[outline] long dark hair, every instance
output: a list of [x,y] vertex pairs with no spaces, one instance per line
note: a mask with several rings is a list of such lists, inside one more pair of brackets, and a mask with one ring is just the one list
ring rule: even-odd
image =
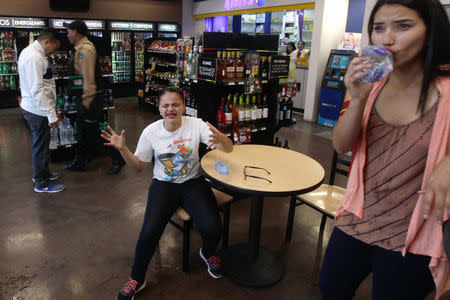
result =
[[416,11],[421,17],[426,26],[427,42],[423,52],[424,63],[423,67],[424,73],[418,106],[418,109],[423,113],[429,88],[431,83],[437,75],[450,76],[450,69],[440,67],[450,63],[450,25],[448,17],[443,7],[438,0],[378,0],[373,9],[370,16],[368,26],[369,41],[372,45],[371,35],[373,31],[373,26],[375,14],[384,5],[393,5],[397,4],[407,7]]
[[289,54],[295,51],[296,50],[296,46],[294,42],[290,42],[286,45],[291,45],[293,49],[292,52],[287,52],[289,51],[287,47],[286,48],[286,53]]
[[174,93],[178,94],[178,95],[184,103],[184,99],[183,92],[180,88],[173,86],[167,86],[160,94],[160,99],[164,94],[169,93]]

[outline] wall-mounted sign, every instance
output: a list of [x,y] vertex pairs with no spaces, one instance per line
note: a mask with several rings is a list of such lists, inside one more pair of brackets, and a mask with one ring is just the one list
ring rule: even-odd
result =
[[[87,28],[90,30],[101,30],[105,29],[105,21],[99,20],[83,20],[86,24]],[[49,19],[49,26],[54,28],[61,29],[67,29],[64,25],[65,22],[70,23],[74,21],[73,19]]]
[[116,21],[111,21],[110,24],[109,28],[112,30],[123,30],[127,31],[131,30],[136,31],[153,31],[154,29],[154,23],[142,22],[136,22]]
[[132,28],[133,30],[142,31],[153,31],[154,29],[154,23],[150,23],[136,22],[132,22]]
[[224,8],[227,10],[229,10],[239,8],[245,8],[252,7],[255,5],[261,7],[265,4],[266,0],[225,0],[225,4]]
[[27,18],[7,17],[0,17],[0,28],[42,28],[46,27],[46,23],[45,19],[39,18]]
[[168,24],[160,23],[162,24],[158,24],[158,31],[163,32],[175,32],[179,31],[178,26],[177,24]]

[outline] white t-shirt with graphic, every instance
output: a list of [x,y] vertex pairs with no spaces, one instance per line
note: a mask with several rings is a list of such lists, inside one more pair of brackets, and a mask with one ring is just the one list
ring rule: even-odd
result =
[[141,162],[151,162],[154,155],[155,158],[154,172],[154,178],[163,181],[167,181],[177,183],[181,183],[200,176],[200,172],[199,155],[198,150],[200,142],[207,144],[210,138],[211,132],[207,124],[200,119],[192,117],[182,116],[182,124],[180,128],[173,132],[169,132],[164,128],[162,119],[154,122],[145,128],[140,137],[135,153]]

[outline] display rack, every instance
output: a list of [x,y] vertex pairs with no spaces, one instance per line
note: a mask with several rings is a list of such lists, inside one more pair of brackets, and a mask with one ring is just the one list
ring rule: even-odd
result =
[[6,30],[4,31],[0,31],[0,108],[12,107],[16,107],[18,104],[17,98],[19,94],[18,92],[19,76],[18,78],[17,59],[18,57],[15,36],[14,32]]
[[150,106],[152,110],[157,110],[159,95],[164,88],[170,85],[171,77],[176,73],[177,63],[176,40],[175,38],[150,38],[144,40],[144,67],[145,73],[143,85],[137,102]]

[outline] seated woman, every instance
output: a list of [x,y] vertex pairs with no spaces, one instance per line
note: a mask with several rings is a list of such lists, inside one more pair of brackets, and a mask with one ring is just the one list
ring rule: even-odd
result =
[[208,144],[208,148],[215,147],[226,152],[231,152],[233,148],[232,142],[212,125],[197,118],[182,116],[185,109],[182,91],[174,87],[168,87],[160,95],[159,111],[163,119],[153,122],[142,131],[134,156],[125,143],[125,129],[118,135],[112,128],[108,126],[109,133],[103,130],[102,137],[107,141],[106,145],[112,146],[119,150],[127,164],[139,172],[154,158],[154,177],[149,189],[147,206],[141,231],[136,247],[134,262],[129,279],[117,296],[117,300],[133,299],[135,294],[143,289],[146,284],[145,276],[150,261],[166,226],[171,217],[178,207],[182,206],[191,216],[202,238],[203,246],[200,250],[200,256],[205,261],[209,274],[214,278],[220,278],[222,269],[220,258],[214,255],[217,246],[221,238],[221,223],[213,193],[209,185],[201,175],[198,150],[200,142]]

